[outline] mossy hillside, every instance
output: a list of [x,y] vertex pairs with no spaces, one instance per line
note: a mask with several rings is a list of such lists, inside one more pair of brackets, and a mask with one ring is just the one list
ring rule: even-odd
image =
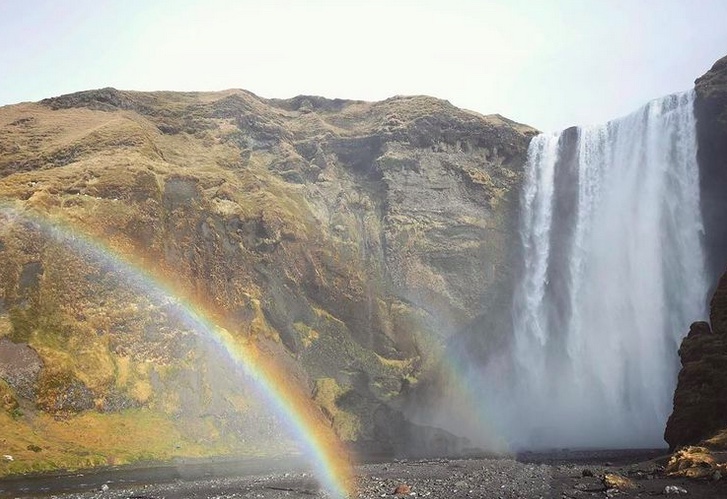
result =
[[[41,103],[0,108],[2,161],[0,197],[19,209],[33,209],[52,224],[70,228],[100,242],[122,260],[145,269],[180,296],[198,302],[242,341],[270,342],[273,351],[313,393],[337,393],[317,400],[343,435],[352,442],[378,438],[373,415],[383,403],[397,408],[407,390],[434,364],[444,341],[461,325],[476,316],[489,286],[506,278],[506,252],[496,252],[483,275],[478,258],[490,249],[508,247],[502,231],[510,214],[509,190],[517,186],[525,145],[531,130],[496,116],[482,117],[428,97],[394,98],[377,104],[304,97],[282,101],[261,99],[247,92],[234,90],[218,93],[140,93],[103,89],[50,99]],[[146,297],[120,269],[68,247],[19,219],[0,226],[0,334],[31,345],[44,361],[35,400],[21,401],[30,415],[54,415],[71,421],[83,415],[149,411],[174,421],[206,420],[222,439],[227,432],[243,436],[233,414],[249,414],[254,401],[222,378],[205,354],[204,338],[175,318],[173,298]],[[446,265],[446,253],[456,254],[456,265]]]
[[[29,343],[39,354],[45,365],[37,384],[37,395],[32,410],[65,418],[70,424],[87,411],[107,412],[126,407],[147,407],[162,416],[177,418],[191,412],[202,415],[211,398],[209,392],[225,391],[212,382],[190,386],[179,381],[185,377],[183,371],[199,371],[203,369],[194,357],[194,346],[180,352],[184,336],[192,333],[178,330],[179,325],[165,323],[163,307],[146,299],[126,283],[124,275],[104,267],[103,262],[95,262],[69,252],[53,241],[36,241],[33,235],[9,238],[13,241],[33,240],[34,254],[25,256],[43,263],[41,276],[34,289],[22,292],[27,299],[9,310],[9,334],[14,340]],[[209,425],[216,429],[216,436],[208,439],[213,447],[210,453],[220,453],[224,449],[214,442],[226,440],[230,429],[230,413],[246,409],[247,401],[229,390],[219,396],[229,400],[236,399],[225,413],[210,418]],[[268,324],[257,300],[245,295],[250,334],[275,338],[276,332]],[[78,459],[78,466],[100,463],[104,460]],[[146,457],[167,458],[165,453],[150,450]],[[184,394],[190,389],[199,400],[190,401]],[[53,463],[69,467],[74,458]],[[126,216],[123,209],[112,216]],[[11,251],[14,244],[7,244],[4,249]],[[174,455],[186,455],[181,450]],[[249,451],[237,448],[235,452]]]
[[[37,394],[31,406],[26,403],[26,412],[32,414],[36,411],[64,418],[72,425],[78,415],[90,411],[111,412],[128,407],[146,407],[156,411],[158,415],[189,421],[210,413],[211,398],[207,394],[211,389],[225,392],[229,398],[236,396],[228,384],[226,393],[213,379],[189,385],[190,372],[203,375],[210,361],[198,358],[197,348],[186,339],[192,332],[180,330],[178,324],[166,320],[163,304],[153,303],[131,288],[126,288],[124,276],[107,269],[103,273],[100,263],[87,260],[66,251],[58,251],[60,246],[50,241],[44,246],[38,242],[39,259],[44,262],[42,276],[33,292],[25,293],[30,299],[9,310],[10,338],[28,343],[40,356],[45,366],[36,385]],[[226,408],[209,418],[210,428],[217,427],[216,437],[209,439],[211,443],[227,439],[220,431],[241,408],[238,402],[223,404]],[[18,398],[11,391],[7,398]],[[22,236],[12,241],[23,241]]]
[[176,457],[202,457],[218,455],[232,455],[268,456],[293,450],[288,442],[281,440],[278,445],[252,445],[231,435],[220,439],[219,430],[209,421],[199,419],[195,421],[173,420],[163,413],[146,409],[129,409],[116,413],[87,412],[70,419],[59,419],[43,414],[19,417],[0,412],[0,421],[3,431],[0,441],[0,453],[12,456],[12,461],[4,459],[0,462],[0,476],[31,472],[80,469],[98,466],[121,465],[135,462],[169,460]]

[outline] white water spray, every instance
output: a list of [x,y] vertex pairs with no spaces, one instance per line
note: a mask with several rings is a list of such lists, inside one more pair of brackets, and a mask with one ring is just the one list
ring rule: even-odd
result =
[[500,425],[515,448],[574,447],[662,447],[665,421],[669,415],[678,367],[677,348],[690,323],[705,317],[706,288],[702,247],[693,91],[656,100],[631,115],[599,126],[536,136],[530,146],[520,225],[524,259],[523,274],[513,300],[514,341],[512,371],[513,385],[497,397],[503,417]]

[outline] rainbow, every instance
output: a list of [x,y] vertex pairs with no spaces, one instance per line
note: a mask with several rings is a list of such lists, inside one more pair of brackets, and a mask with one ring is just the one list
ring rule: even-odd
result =
[[322,487],[333,497],[344,498],[351,496],[354,482],[349,454],[318,408],[313,405],[308,397],[273,360],[262,354],[252,342],[242,342],[219,324],[222,320],[211,309],[182,291],[178,290],[155,270],[146,266],[141,258],[126,256],[100,239],[75,227],[67,220],[24,207],[18,202],[0,201],[0,215],[9,220],[32,225],[58,242],[68,245],[80,254],[94,258],[124,275],[137,288],[157,297],[170,299],[175,302],[180,316],[188,326],[200,333],[222,352],[248,377],[254,382],[272,409],[286,425],[306,456],[312,461],[315,473]]

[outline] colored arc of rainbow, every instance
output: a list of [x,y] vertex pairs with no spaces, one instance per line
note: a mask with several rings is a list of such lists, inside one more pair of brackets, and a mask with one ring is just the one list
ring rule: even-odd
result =
[[103,262],[122,274],[139,289],[157,296],[172,299],[186,324],[203,335],[228,356],[245,375],[254,381],[275,413],[280,416],[303,448],[304,453],[312,460],[316,475],[324,488],[336,498],[350,497],[354,483],[349,454],[319,410],[280,367],[258,350],[252,343],[242,342],[214,320],[215,315],[201,303],[174,289],[170,282],[142,264],[139,259],[123,255],[103,241],[75,227],[65,219],[60,219],[26,208],[19,208],[5,201],[0,201],[0,213],[9,218],[33,224],[57,241],[66,244],[77,252],[88,255]]

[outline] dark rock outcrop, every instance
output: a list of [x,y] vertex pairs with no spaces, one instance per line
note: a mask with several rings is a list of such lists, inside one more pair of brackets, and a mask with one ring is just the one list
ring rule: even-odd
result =
[[699,163],[702,211],[705,229],[704,243],[707,255],[707,270],[712,279],[712,289],[716,284],[716,280],[727,264],[727,198],[725,194],[727,190],[727,57],[723,57],[715,63],[707,73],[695,81],[696,98],[695,103],[695,113],[697,120],[698,159]]
[[674,408],[666,426],[665,439],[672,450],[678,447],[697,443],[714,435],[721,430],[727,428],[727,273],[722,276],[711,302],[710,324],[703,322],[695,322],[691,327],[689,333],[682,343],[679,352],[682,364],[674,397]]

